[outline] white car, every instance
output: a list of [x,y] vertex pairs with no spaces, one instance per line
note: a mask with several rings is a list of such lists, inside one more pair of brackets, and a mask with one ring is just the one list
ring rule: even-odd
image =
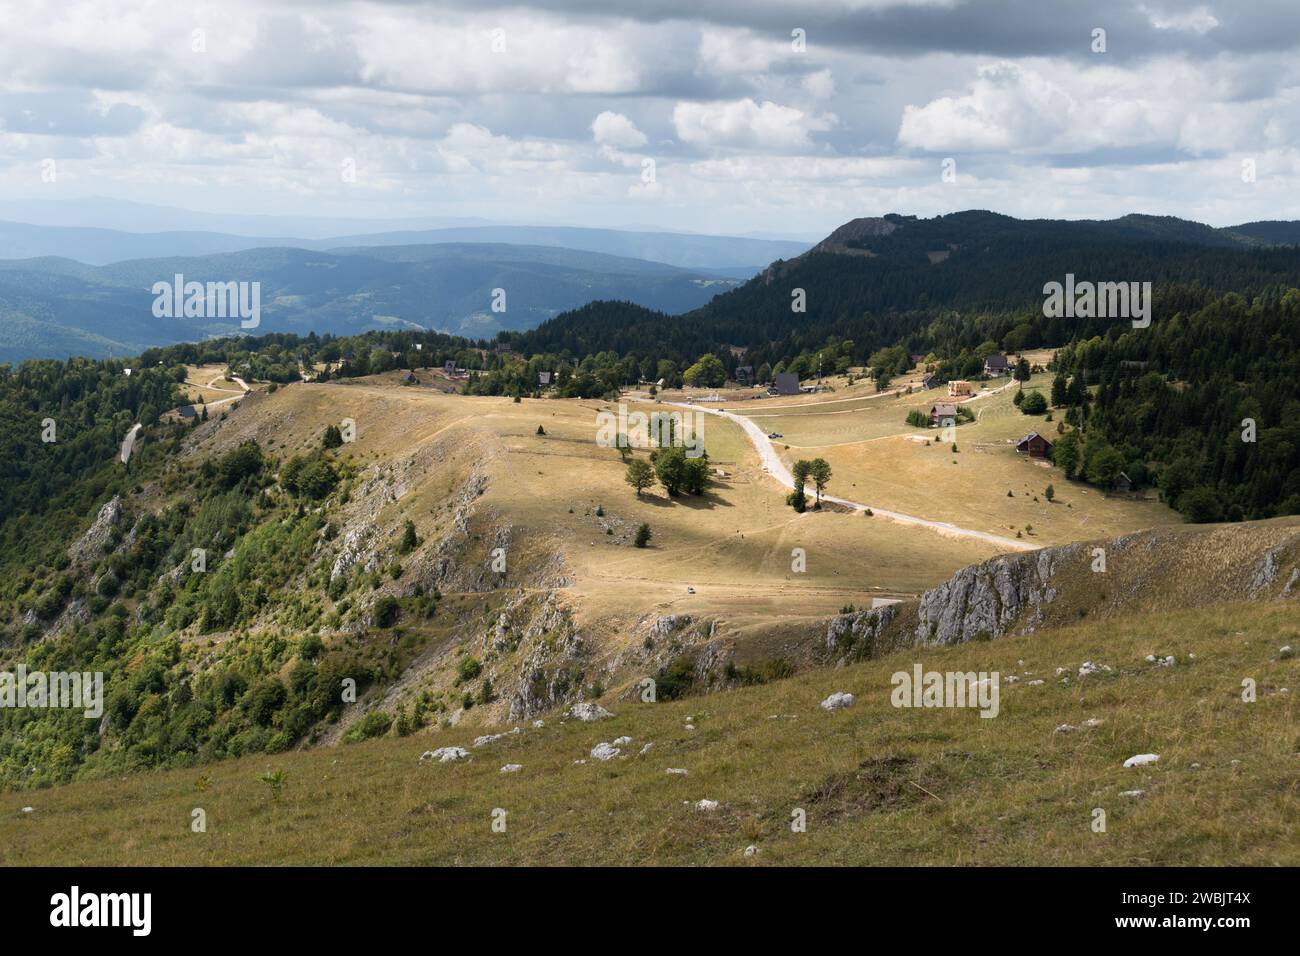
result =
[[688,585],[687,590],[688,594],[694,594],[696,593],[694,588]]

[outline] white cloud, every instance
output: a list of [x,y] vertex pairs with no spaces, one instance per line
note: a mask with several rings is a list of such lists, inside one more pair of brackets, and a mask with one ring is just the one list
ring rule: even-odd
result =
[[1204,6],[1199,6],[1191,10],[1168,13],[1150,9],[1143,5],[1138,5],[1138,11],[1146,15],[1150,24],[1157,29],[1187,31],[1199,34],[1205,34],[1221,25],[1219,20]]
[[[1268,21],[1203,0],[1100,0],[1108,13],[1122,11],[1136,36],[1111,35],[1112,55],[1036,55],[1033,48],[1058,49],[1050,30],[1029,18],[1022,34],[1004,29],[1016,6],[988,12],[986,38],[1001,54],[978,54],[954,32],[970,28],[969,3],[953,3],[951,14],[917,21],[896,0],[824,0],[794,9],[775,0],[730,0],[664,16],[585,7],[581,13],[531,3],[476,5],[469,0],[430,5],[354,1],[309,7],[284,0],[236,0],[194,8],[132,0],[25,0],[0,6],[0,197],[103,195],[203,208],[345,215],[461,214],[575,222],[650,222],[695,229],[821,229],[851,216],[891,211],[931,213],[975,206],[1033,215],[1111,215],[1137,209],[1234,221],[1300,216],[1300,193],[1289,187],[1300,165],[1300,61],[1274,37],[1289,23],[1281,9]],[[868,7],[886,9],[870,44],[827,33],[829,24],[869,20]],[[939,181],[938,157],[958,156],[959,186]],[[1238,172],[1242,157],[1257,158],[1260,181],[1245,189]],[[39,184],[39,160],[58,159],[58,183]],[[791,51],[788,31],[808,27],[807,52]],[[658,163],[656,184],[641,183],[640,164],[649,155]],[[356,183],[340,183],[339,164],[355,160]],[[914,23],[953,24],[923,35],[906,32]],[[206,52],[190,48],[194,28],[206,29]],[[504,51],[492,52],[495,29],[503,30]]]
[[760,104],[749,98],[727,102],[678,102],[673,111],[673,122],[678,135],[684,142],[701,146],[743,146],[782,149],[797,149],[811,147],[809,132],[829,130],[833,122],[823,117],[815,117],[797,108],[782,106],[767,100]]
[[835,84],[830,69],[824,69],[805,75],[801,81],[801,85],[806,92],[817,100],[825,100],[831,98],[835,92]]
[[624,148],[635,148],[646,144],[647,138],[626,115],[612,111],[604,111],[596,116],[591,125],[594,141],[598,144]]
[[1289,91],[1278,97],[1243,99],[1234,96],[1253,67],[1243,64],[1239,70],[1219,63],[1212,70],[1174,58],[1162,58],[1125,68],[1109,65],[1073,69],[1055,61],[997,62],[980,66],[964,92],[936,98],[923,105],[904,107],[896,141],[902,146],[933,151],[1003,152],[1014,155],[1077,155],[1100,151],[1153,151],[1203,153],[1242,148],[1270,134],[1278,116],[1296,115],[1297,94]]

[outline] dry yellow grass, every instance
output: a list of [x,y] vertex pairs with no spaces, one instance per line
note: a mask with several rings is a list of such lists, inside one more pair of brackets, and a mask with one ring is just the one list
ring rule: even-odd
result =
[[[825,457],[834,470],[831,492],[847,499],[1013,538],[1017,533],[1043,546],[1119,534],[1180,522],[1180,516],[1150,494],[1146,496],[1112,496],[1079,482],[1066,482],[1060,470],[1045,462],[1032,461],[1014,451],[1014,443],[1032,430],[1056,437],[1055,424],[1040,416],[1024,416],[1013,403],[1015,386],[968,403],[978,420],[956,427],[957,454],[940,437],[940,429],[918,429],[903,424],[907,411],[947,399],[933,391],[866,402],[846,415],[832,404],[825,415],[802,411],[780,419],[752,416],[763,428],[781,432],[785,437],[774,442],[788,463],[798,458]],[[1038,374],[1025,387],[1027,391],[1047,389],[1051,377]],[[1044,495],[1047,484],[1053,485],[1057,501],[1048,504]]]
[[[718,616],[724,627],[744,631],[763,624],[776,628],[818,621],[845,605],[870,606],[871,597],[915,594],[947,578],[958,568],[993,555],[991,545],[949,539],[927,531],[831,510],[797,515],[784,504],[785,490],[762,472],[753,450],[736,424],[712,416],[704,421],[705,443],[713,465],[725,472],[705,496],[669,499],[657,485],[639,499],[624,480],[625,465],[615,449],[596,446],[597,414],[617,407],[597,400],[523,399],[446,395],[432,389],[398,386],[394,375],[347,384],[296,384],[246,402],[223,426],[214,444],[217,451],[255,437],[280,457],[314,448],[326,425],[351,418],[358,438],[341,451],[360,466],[381,463],[394,466],[436,448],[437,462],[374,516],[380,526],[411,516],[423,537],[438,532],[448,496],[473,466],[484,470],[488,478],[481,505],[501,515],[513,528],[521,549],[531,555],[560,554],[572,583],[565,591],[575,615],[584,625],[603,620],[611,632],[625,631],[646,613],[689,613],[698,617]],[[631,548],[631,538],[642,521],[655,533],[649,549]],[[792,572],[793,549],[807,553],[807,572]],[[649,413],[672,410],[634,401],[629,407]]]
[[201,404],[237,398],[244,392],[238,384],[224,379],[226,369],[225,365],[210,365],[196,366],[190,365],[186,367],[186,379],[181,388],[192,403]]

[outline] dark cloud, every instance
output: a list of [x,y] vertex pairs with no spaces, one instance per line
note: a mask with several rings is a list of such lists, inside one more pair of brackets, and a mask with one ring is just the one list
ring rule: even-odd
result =
[[[1064,3],[1045,0],[955,0],[951,5],[906,3],[863,9],[847,9],[844,3],[794,2],[780,4],[739,0],[644,0],[616,6],[601,0],[451,0],[458,5],[473,10],[532,10],[567,17],[631,19],[647,23],[690,21],[751,30],[786,39],[794,27],[805,29],[809,43],[897,56],[934,52],[1007,56],[1091,56],[1091,31],[1098,26],[1107,30],[1108,52],[1118,59],[1180,53],[1199,55],[1290,50],[1300,46],[1300,5],[1291,0],[1213,0],[1207,3],[1196,0],[1092,0],[1086,3]],[[1158,27],[1151,20],[1180,22],[1202,11],[1214,17],[1220,25],[1202,33],[1192,28]],[[401,7],[432,7],[390,0],[390,5]],[[446,0],[438,0],[437,8],[446,9]]]

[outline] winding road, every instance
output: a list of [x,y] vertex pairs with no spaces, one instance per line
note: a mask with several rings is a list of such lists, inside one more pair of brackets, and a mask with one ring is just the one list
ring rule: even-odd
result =
[[[892,511],[834,496],[823,495],[821,499],[860,511],[870,510],[873,514],[903,524],[924,527],[945,535],[980,540],[1002,548],[1021,551],[1037,550],[1040,546],[1019,540],[903,513]],[[758,453],[766,471],[788,489],[794,489],[794,478],[765,432],[750,419],[724,410],[677,402],[663,402],[674,407],[697,411],[731,420],[741,427]]]
[[[237,376],[231,376],[232,380],[239,385],[242,391],[229,397],[206,403],[198,402],[192,404],[197,405],[206,404],[209,408],[217,406],[240,399],[250,391],[249,387],[242,379]],[[208,383],[207,387],[220,391],[227,391],[229,390],[213,384],[224,376],[216,376]]]
[[120,461],[125,464],[129,462],[137,436],[142,427],[141,423],[136,423],[128,431],[123,440],[120,451]]

